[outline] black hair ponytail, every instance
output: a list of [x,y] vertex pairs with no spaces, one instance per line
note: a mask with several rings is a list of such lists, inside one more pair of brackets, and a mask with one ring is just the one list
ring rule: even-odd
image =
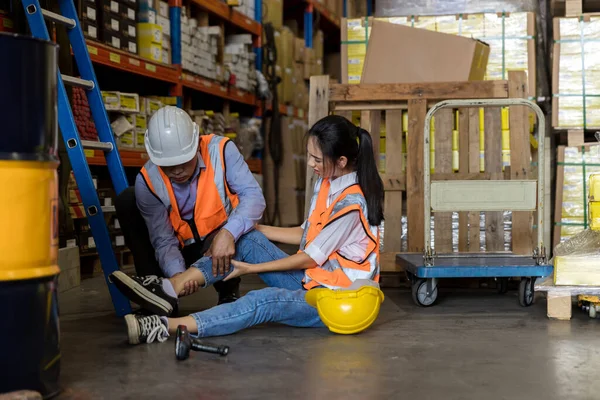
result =
[[367,202],[369,225],[379,226],[384,217],[383,210],[383,200],[384,196],[383,183],[378,171],[378,163],[374,156],[373,147],[373,143],[370,134],[365,130],[357,127],[358,133],[359,148],[356,163],[356,168],[359,184]]
[[375,159],[373,151],[373,143],[370,135],[366,130],[357,127],[344,117],[330,115],[316,122],[306,135],[315,138],[321,150],[326,161],[331,165],[342,156],[346,157],[350,165],[354,167],[357,173],[358,182],[366,200],[368,212],[368,220],[370,225],[379,226],[383,219],[383,200],[384,196],[383,183],[378,172],[378,163]]

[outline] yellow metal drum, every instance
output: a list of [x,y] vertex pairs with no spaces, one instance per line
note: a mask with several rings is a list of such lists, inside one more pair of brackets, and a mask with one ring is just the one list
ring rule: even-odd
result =
[[57,264],[58,244],[58,199],[57,162],[0,160],[0,220],[2,225],[0,229],[0,281],[22,280],[53,276],[58,274],[60,270]]

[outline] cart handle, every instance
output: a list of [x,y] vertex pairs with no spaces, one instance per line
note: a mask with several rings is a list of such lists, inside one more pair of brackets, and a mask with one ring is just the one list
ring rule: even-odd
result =
[[544,218],[544,175],[545,117],[540,107],[532,101],[521,98],[513,98],[509,99],[478,99],[456,100],[446,100],[437,103],[427,112],[424,127],[424,145],[423,149],[424,169],[424,226],[425,252],[431,252],[431,200],[430,151],[429,151],[431,118],[438,110],[448,108],[471,108],[494,107],[524,106],[533,110],[536,114],[538,121],[538,166],[537,189],[537,210],[538,214],[537,229],[537,242],[540,252],[543,248],[543,236],[545,223]]

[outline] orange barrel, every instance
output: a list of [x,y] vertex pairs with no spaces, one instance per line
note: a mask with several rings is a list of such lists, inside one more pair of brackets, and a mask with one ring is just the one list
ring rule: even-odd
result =
[[58,46],[46,41],[13,34],[0,34],[0,105],[0,116],[3,126],[0,136],[0,312],[3,320],[0,335],[2,346],[0,361],[0,393],[21,390],[35,390],[47,398],[57,394],[61,355],[60,350],[59,320],[56,288],[59,269],[57,262],[58,245],[57,118],[57,66]]

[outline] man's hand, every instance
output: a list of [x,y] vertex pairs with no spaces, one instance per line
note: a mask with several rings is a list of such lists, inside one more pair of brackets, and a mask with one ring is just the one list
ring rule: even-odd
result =
[[254,264],[250,264],[243,262],[232,260],[231,259],[231,264],[232,264],[234,268],[233,269],[229,275],[222,280],[225,281],[247,274],[252,273],[253,265]]
[[212,258],[213,276],[218,276],[223,275],[229,272],[231,259],[235,253],[235,241],[233,236],[227,229],[221,229],[217,235],[215,236],[209,249],[204,255]]

